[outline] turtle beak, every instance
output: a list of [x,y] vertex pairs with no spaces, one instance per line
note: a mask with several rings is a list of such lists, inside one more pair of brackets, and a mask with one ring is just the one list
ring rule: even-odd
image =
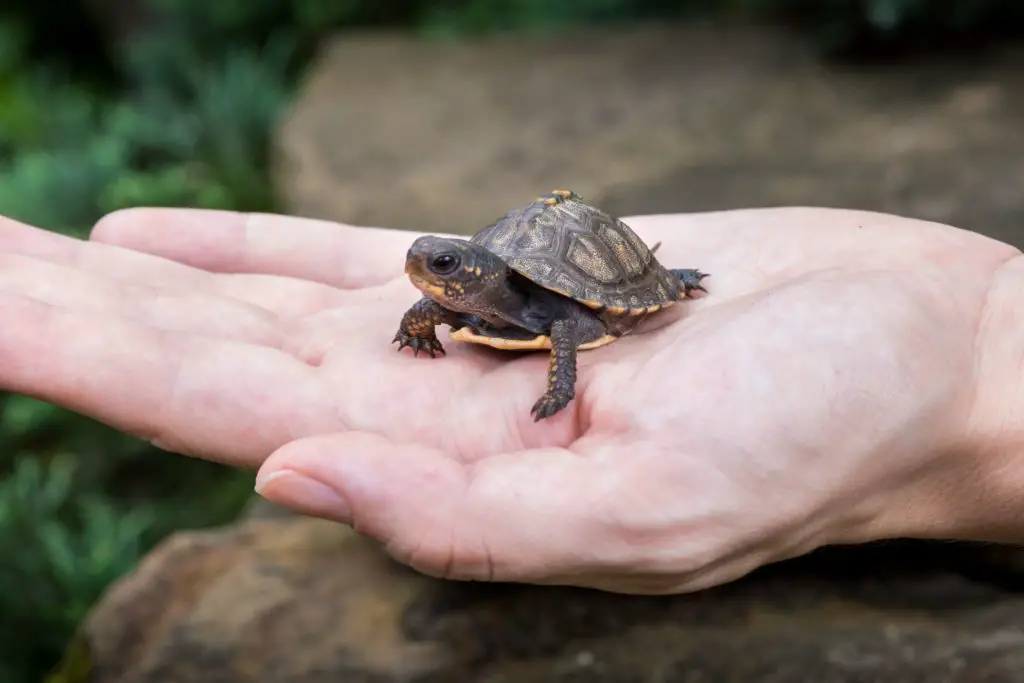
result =
[[424,294],[433,298],[438,298],[444,295],[444,288],[435,275],[428,269],[426,264],[429,256],[433,251],[432,247],[436,239],[430,236],[423,236],[414,241],[407,252],[404,271],[414,286]]
[[430,273],[426,265],[427,258],[429,250],[424,248],[419,239],[409,248],[407,252],[404,271],[410,277],[416,276],[423,278],[430,277]]
[[407,255],[404,271],[409,276],[422,274],[424,270],[422,258],[418,259],[410,255]]

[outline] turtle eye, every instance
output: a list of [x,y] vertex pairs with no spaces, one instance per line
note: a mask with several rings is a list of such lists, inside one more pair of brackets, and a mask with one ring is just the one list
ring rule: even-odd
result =
[[431,270],[439,274],[447,274],[458,268],[459,260],[457,256],[449,253],[445,253],[434,257],[430,263]]

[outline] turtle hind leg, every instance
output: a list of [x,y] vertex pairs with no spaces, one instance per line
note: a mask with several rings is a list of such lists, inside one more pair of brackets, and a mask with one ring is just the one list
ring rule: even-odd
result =
[[707,291],[702,284],[701,281],[710,275],[707,273],[703,273],[696,269],[669,269],[670,273],[678,278],[682,282],[685,294],[688,296],[692,291],[697,290],[707,293]]
[[571,316],[557,319],[552,323],[550,331],[551,349],[547,379],[547,389],[530,410],[535,422],[550,417],[565,408],[575,397],[575,387],[577,376],[577,358],[579,346],[599,338],[606,334],[604,324],[589,311],[576,311]]

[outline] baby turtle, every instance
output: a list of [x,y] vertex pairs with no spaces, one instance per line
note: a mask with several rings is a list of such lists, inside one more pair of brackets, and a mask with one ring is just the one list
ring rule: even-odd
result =
[[417,237],[406,254],[405,273],[424,296],[405,313],[392,343],[434,356],[445,352],[434,330],[439,323],[451,326],[451,339],[509,350],[550,350],[547,389],[531,409],[536,421],[551,416],[566,407],[575,396],[577,352],[601,347],[631,332],[644,317],[688,297],[693,290],[706,291],[700,281],[708,275],[695,269],[667,269],[653,256],[660,243],[651,250],[624,222],[586,203],[573,191],[557,190],[512,210],[468,240],[434,236]]

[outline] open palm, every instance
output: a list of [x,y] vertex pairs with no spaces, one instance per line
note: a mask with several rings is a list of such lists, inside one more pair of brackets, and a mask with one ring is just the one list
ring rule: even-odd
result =
[[197,211],[141,210],[118,213],[100,223],[89,242],[79,242],[9,221],[0,221],[0,293],[6,324],[0,335],[0,386],[68,406],[177,452],[261,469],[262,494],[302,511],[343,521],[382,541],[394,556],[428,573],[453,577],[571,583],[632,592],[691,590],[735,578],[763,564],[828,544],[886,535],[894,499],[907,502],[908,482],[921,479],[947,445],[962,436],[971,407],[963,378],[972,376],[981,312],[993,275],[1016,251],[967,232],[878,214],[810,209],[781,209],[625,219],[648,243],[663,242],[658,256],[665,265],[706,271],[709,294],[651,317],[635,334],[607,347],[580,353],[577,397],[563,412],[535,424],[529,410],[544,389],[547,357],[457,344],[440,335],[448,355],[433,359],[390,345],[400,318],[419,294],[401,272],[411,232],[353,228],[297,219]]

